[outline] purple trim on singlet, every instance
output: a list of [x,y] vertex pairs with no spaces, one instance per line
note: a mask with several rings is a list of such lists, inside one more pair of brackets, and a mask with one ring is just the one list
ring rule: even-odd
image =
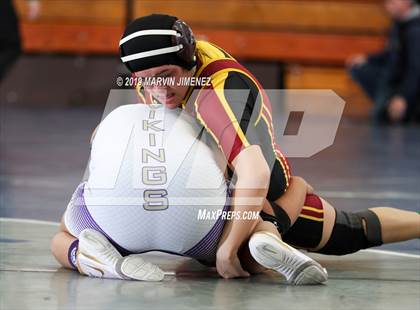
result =
[[84,198],[84,187],[86,183],[81,183],[78,187],[73,195],[72,199],[73,205],[70,216],[71,216],[71,221],[73,224],[72,228],[73,232],[77,237],[85,229],[92,229],[97,231],[103,234],[114,246],[123,256],[132,253],[119,245],[105,232],[101,228],[95,221],[92,217],[86,205]]
[[74,270],[77,270],[77,264],[76,260],[77,252],[79,241],[77,238],[76,240],[72,242],[69,248],[68,252],[68,256],[67,256],[69,264],[71,265]]
[[[198,260],[209,261],[214,261],[218,243],[224,228],[225,220],[220,216],[210,231],[193,247],[184,253],[184,255],[194,258]],[[228,211],[231,206],[225,206],[223,211]]]
[[[72,226],[71,232],[77,237],[84,229],[93,229],[103,234],[114,246],[120,253],[121,255],[125,256],[133,253],[120,246],[105,232],[102,229],[95,221],[92,217],[86,205],[84,197],[84,187],[86,183],[81,183],[76,190],[72,198],[72,207],[69,215]],[[187,256],[212,265],[214,263],[218,242],[222,234],[225,222],[221,215],[211,229],[199,242],[190,249],[183,253],[175,253],[168,251],[164,251],[157,249],[152,249],[142,252],[143,253],[153,251],[158,251],[181,256]],[[222,211],[226,211],[230,210],[230,205],[225,205]],[[227,199],[231,196],[231,191],[228,186]]]
[[[215,259],[218,243],[223,231],[225,220],[220,215],[219,217],[214,225],[208,233],[194,246],[182,255],[188,256],[207,263],[211,265],[215,262]],[[230,184],[228,182],[227,200],[231,197],[232,191],[230,188]],[[230,210],[230,205],[225,205],[222,211],[226,211]]]

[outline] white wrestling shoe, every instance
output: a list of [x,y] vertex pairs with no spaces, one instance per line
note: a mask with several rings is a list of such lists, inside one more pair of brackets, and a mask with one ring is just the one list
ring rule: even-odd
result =
[[110,242],[107,238],[97,231],[90,229],[85,229],[80,233],[78,250],[76,258],[79,273],[94,277],[117,279],[124,279],[146,281],[161,281],[164,277],[164,272],[157,266],[146,262],[141,258],[139,254],[133,254],[123,257],[121,255]]
[[276,271],[284,276],[289,284],[296,285],[310,285],[321,284],[327,281],[328,277],[327,271],[318,263],[309,257],[285,243],[282,240],[272,233],[268,232],[258,232],[253,234],[249,241],[249,247],[252,257],[261,265],[265,267]]

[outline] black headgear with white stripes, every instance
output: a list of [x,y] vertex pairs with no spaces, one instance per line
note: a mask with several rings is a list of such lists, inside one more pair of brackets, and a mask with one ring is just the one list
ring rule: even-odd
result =
[[195,64],[195,40],[192,32],[189,26],[184,22],[173,16],[157,14],[152,14],[135,20],[128,25],[120,41],[120,56],[122,61],[131,72],[141,71],[155,67],[172,64],[180,66],[189,70],[193,68]]

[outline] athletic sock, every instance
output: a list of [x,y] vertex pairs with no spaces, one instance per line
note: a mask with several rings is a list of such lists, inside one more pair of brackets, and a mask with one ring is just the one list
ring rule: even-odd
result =
[[68,261],[74,270],[78,270],[76,261],[77,257],[76,258],[79,242],[79,241],[77,238],[76,240],[72,242],[69,248],[68,253]]

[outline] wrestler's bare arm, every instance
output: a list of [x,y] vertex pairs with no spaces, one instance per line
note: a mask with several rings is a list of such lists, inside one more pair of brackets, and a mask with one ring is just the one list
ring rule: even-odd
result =
[[[267,194],[270,176],[270,171],[259,146],[252,145],[242,151],[233,161],[234,170],[237,177],[237,181],[235,185],[235,191],[233,196],[232,211],[248,212],[251,211],[261,211],[264,200]],[[249,237],[259,220],[248,220],[234,218],[226,223],[223,234],[218,246],[216,266],[220,275],[225,278],[229,278],[249,275],[241,268],[237,254],[239,249]]]

